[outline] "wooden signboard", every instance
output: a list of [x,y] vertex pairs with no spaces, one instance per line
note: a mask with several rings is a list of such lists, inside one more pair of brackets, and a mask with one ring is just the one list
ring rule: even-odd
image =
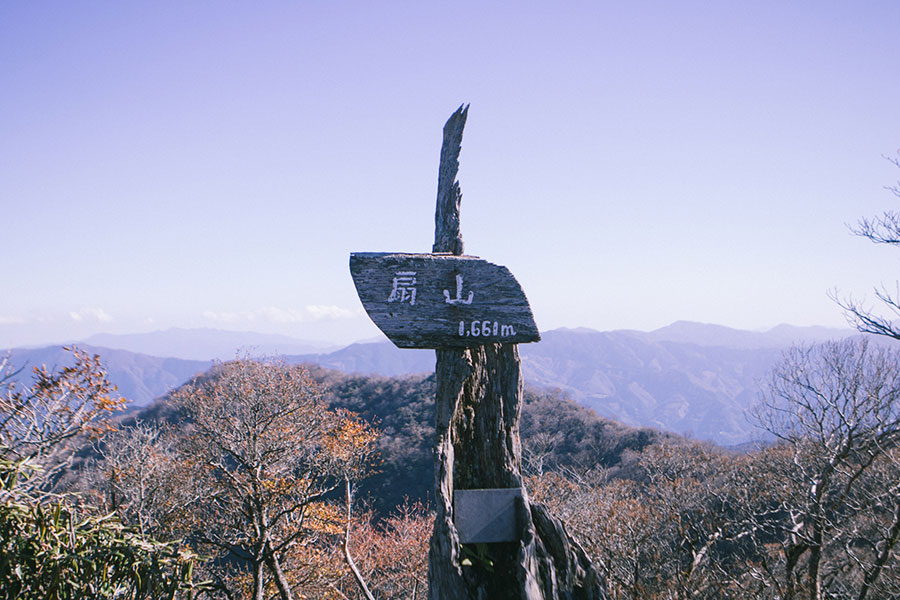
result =
[[471,347],[493,342],[520,343],[539,341],[540,336],[527,299],[517,281],[507,268],[475,257],[444,254],[378,253],[353,253],[350,257],[350,270],[360,299],[369,316],[394,344],[402,348],[428,348]]

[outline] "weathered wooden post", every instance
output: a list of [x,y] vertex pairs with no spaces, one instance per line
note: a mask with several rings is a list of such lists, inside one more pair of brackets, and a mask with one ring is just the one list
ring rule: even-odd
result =
[[431,540],[428,572],[430,600],[561,599],[603,599],[598,575],[582,548],[567,535],[564,527],[540,506],[530,502],[522,482],[519,425],[523,386],[517,344],[541,339],[525,296],[512,274],[504,267],[464,255],[459,223],[460,189],[456,180],[462,135],[468,106],[459,108],[445,124],[440,163],[433,252],[429,254],[352,253],[349,266],[361,300],[370,317],[399,348],[436,348],[436,406],[435,485],[436,519]]

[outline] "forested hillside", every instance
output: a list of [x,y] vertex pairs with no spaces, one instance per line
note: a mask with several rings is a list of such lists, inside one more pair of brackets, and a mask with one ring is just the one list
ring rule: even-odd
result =
[[[387,377],[351,375],[319,367],[309,367],[312,377],[322,386],[326,402],[334,408],[351,410],[380,431],[375,446],[378,456],[377,465],[367,477],[360,481],[360,494],[379,514],[386,515],[406,501],[428,503],[433,486],[434,376]],[[650,429],[632,428],[600,417],[592,411],[556,393],[526,389],[521,431],[526,471],[536,473],[564,468],[583,473],[607,469],[630,477],[635,474],[635,463],[641,451],[649,445],[663,441],[674,442],[682,438]],[[127,427],[136,422],[151,423],[165,421],[176,425],[179,417],[167,395],[122,422]]]
[[[113,418],[123,402],[110,390],[98,358],[79,353],[72,368],[38,371],[32,385],[13,385],[5,369],[4,420],[0,427],[0,525],[0,590],[29,590],[27,597],[44,597],[63,583],[41,568],[45,561],[73,575],[62,588],[81,598],[104,577],[134,598],[185,593],[213,598],[264,597],[281,589],[284,597],[359,598],[348,555],[379,598],[420,598],[426,585],[425,558],[431,522],[427,501],[432,482],[433,378],[424,376],[393,378],[353,376],[329,370],[245,359],[217,365],[138,413]],[[530,494],[567,525],[600,571],[608,598],[790,599],[835,597],[894,598],[900,591],[900,568],[894,548],[900,539],[900,387],[897,350],[851,341],[795,349],[778,365],[752,419],[778,443],[740,454],[648,429],[633,429],[607,420],[555,393],[527,391],[521,421],[524,469]],[[75,553],[65,562],[56,558],[61,543]],[[138,572],[149,587],[135,587],[131,574]]]

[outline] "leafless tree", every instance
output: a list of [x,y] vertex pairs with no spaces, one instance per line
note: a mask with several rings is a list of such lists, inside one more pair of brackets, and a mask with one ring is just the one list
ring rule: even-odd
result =
[[590,555],[603,577],[607,597],[614,600],[705,598],[725,599],[747,597],[729,593],[730,578],[722,576],[726,569],[718,570],[710,566],[722,564],[725,553],[720,552],[720,545],[733,544],[737,527],[730,523],[728,510],[722,510],[730,496],[728,476],[735,467],[731,456],[700,444],[649,447],[641,461],[647,478],[640,481],[616,479],[606,480],[600,475],[588,478],[553,472],[529,479],[531,493],[565,521]]
[[26,462],[37,470],[28,480],[29,493],[50,492],[57,480],[58,474],[69,465],[76,449],[91,436],[99,436],[109,430],[107,419],[114,412],[124,407],[126,400],[115,395],[115,388],[109,382],[98,355],[92,356],[78,349],[66,349],[72,351],[74,365],[53,370],[43,366],[33,368],[33,384],[22,386],[17,384],[7,357],[0,361],[0,458],[14,462]]
[[530,480],[531,493],[563,518],[580,539],[604,577],[608,597],[618,599],[696,599],[823,600],[827,598],[891,598],[900,590],[900,562],[897,551],[900,533],[900,352],[854,340],[792,349],[776,369],[755,417],[777,441],[753,453],[733,454],[699,444],[653,446],[645,450],[640,462],[646,477],[637,481],[586,479],[547,472]]
[[328,410],[320,390],[304,369],[271,362],[240,360],[225,363],[173,393],[171,399],[189,421],[186,434],[177,448],[177,465],[193,473],[192,485],[201,490],[185,529],[207,546],[248,565],[252,581],[252,598],[264,599],[266,582],[270,577],[283,600],[292,600],[294,586],[288,564],[292,550],[311,542],[331,513],[322,504],[328,493],[363,473],[376,433],[351,413]]
[[187,516],[203,498],[206,491],[194,469],[186,469],[179,453],[177,433],[165,425],[138,422],[109,434],[97,446],[101,460],[91,468],[85,469],[81,477],[84,486],[103,496],[100,500],[108,511],[117,513],[123,521],[137,527],[142,536],[158,539],[174,539],[184,534],[182,524],[189,520]]
[[[885,285],[875,288],[874,292],[878,302],[887,310],[885,315],[870,308],[862,301],[849,296],[841,297],[833,292],[832,297],[844,310],[849,322],[861,332],[881,335],[900,340],[900,326],[895,322],[900,315],[900,283],[896,283],[893,290]],[[861,219],[851,230],[854,234],[869,240],[874,243],[895,246],[900,245],[900,213],[893,211],[886,211],[879,216]],[[900,199],[900,181],[896,185],[885,187]],[[900,169],[900,159],[885,157],[889,161]]]
[[781,555],[779,584],[782,599],[807,597],[812,600],[835,596],[863,599],[870,595],[887,567],[896,563],[894,548],[900,534],[900,509],[895,498],[900,480],[896,457],[900,426],[900,354],[890,349],[870,347],[865,341],[849,340],[791,350],[775,370],[765,398],[755,413],[760,424],[778,439],[791,460],[782,462],[783,472],[771,474],[786,481],[779,514],[773,513],[767,522]]

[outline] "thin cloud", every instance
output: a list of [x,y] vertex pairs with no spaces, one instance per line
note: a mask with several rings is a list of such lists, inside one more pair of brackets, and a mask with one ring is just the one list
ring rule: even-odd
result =
[[332,305],[309,305],[301,308],[291,308],[287,309],[273,306],[260,308],[252,311],[236,312],[207,310],[202,313],[202,317],[208,320],[221,323],[231,324],[241,322],[260,322],[280,324],[305,323],[318,321],[347,319],[355,317],[358,313],[352,310]]
[[0,325],[17,325],[25,323],[25,319],[21,317],[17,316],[0,315]]
[[359,312],[337,306],[319,305],[310,305],[305,308],[307,312],[313,316],[313,320],[332,320],[352,318]]
[[227,323],[233,323],[242,319],[242,317],[239,313],[227,312],[219,312],[207,310],[200,314],[201,316],[206,319],[211,321]]
[[309,321],[305,309],[284,309],[276,307],[266,307],[254,312],[254,316],[261,320],[273,323],[299,323]]
[[89,308],[84,308],[78,311],[69,311],[69,317],[76,322],[96,321],[101,322],[111,322],[115,319],[102,308],[96,307],[91,307]]

